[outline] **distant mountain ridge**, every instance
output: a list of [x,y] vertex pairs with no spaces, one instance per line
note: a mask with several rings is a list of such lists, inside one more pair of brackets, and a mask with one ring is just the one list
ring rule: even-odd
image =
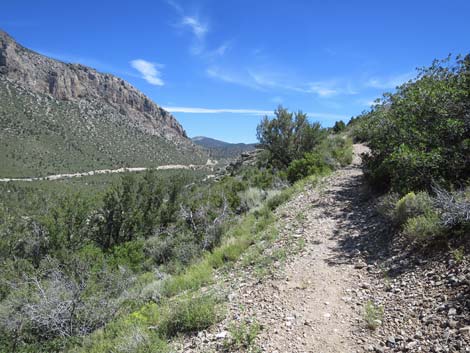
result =
[[241,153],[254,150],[257,144],[234,143],[230,143],[215,139],[203,136],[197,136],[192,138],[192,142],[209,150],[211,157],[216,158],[221,158],[225,159],[230,158],[234,158],[241,154]]
[[69,64],[49,58],[23,47],[5,32],[0,30],[0,138],[3,144],[0,148],[0,162],[4,167],[0,176],[24,176],[48,173],[74,172],[88,168],[116,168],[125,166],[148,167],[166,164],[204,164],[208,157],[206,152],[193,144],[182,127],[173,115],[163,109],[127,82],[113,75],[102,73],[80,64]]

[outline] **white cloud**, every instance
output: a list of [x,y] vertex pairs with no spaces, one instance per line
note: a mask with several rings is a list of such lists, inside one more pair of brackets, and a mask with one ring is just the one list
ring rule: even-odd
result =
[[211,67],[205,71],[209,77],[230,83],[264,91],[271,90],[276,90],[297,92],[307,94],[314,94],[322,98],[328,98],[337,95],[353,95],[357,94],[348,81],[344,79],[325,81],[308,82],[296,79],[294,75],[289,75],[279,71],[254,70],[248,69],[244,70],[232,71],[225,70],[218,67]]
[[226,42],[224,43],[215,49],[207,53],[207,56],[210,57],[219,57],[224,56],[227,51],[231,48],[231,44],[228,42]]
[[141,59],[135,59],[130,62],[131,66],[138,71],[139,71],[143,78],[149,83],[153,85],[162,86],[164,85],[164,83],[160,76],[161,72],[156,68],[162,65],[154,63]]
[[204,114],[210,114],[231,113],[240,114],[261,115],[267,115],[272,113],[272,111],[265,110],[249,109],[218,109],[210,108],[188,107],[177,107],[172,106],[168,107],[163,107],[163,109],[173,113],[179,112],[181,113]]
[[184,16],[182,19],[181,24],[184,26],[188,26],[196,37],[197,39],[202,40],[203,40],[205,36],[208,31],[208,25],[203,23],[198,19],[196,17],[188,16]]
[[338,91],[334,89],[324,86],[319,83],[314,83],[310,85],[309,90],[313,93],[317,94],[321,97],[326,97],[334,95],[338,93]]
[[380,89],[393,89],[399,86],[415,77],[415,72],[408,72],[408,73],[392,76],[384,78],[373,77],[368,80],[365,85],[368,87]]
[[[162,107],[162,108],[170,112],[175,113],[205,114],[215,114],[228,113],[249,115],[260,116],[266,115],[271,116],[273,115],[273,110],[243,109],[230,109],[224,108],[220,109],[214,108],[187,107],[172,106]],[[307,115],[312,118],[316,118],[328,120],[336,120],[347,119],[347,116],[338,114],[312,112],[308,112]]]

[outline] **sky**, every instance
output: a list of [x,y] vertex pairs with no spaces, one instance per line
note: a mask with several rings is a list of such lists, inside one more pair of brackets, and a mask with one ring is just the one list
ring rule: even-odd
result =
[[369,108],[373,101],[416,75],[416,68],[430,65],[434,58],[445,58],[449,54],[470,53],[470,0],[404,0],[387,1],[335,0],[170,0],[98,1],[16,0],[3,2],[0,14],[0,27],[26,47],[63,61],[79,63],[122,77],[163,107],[173,113],[191,137],[203,135],[231,142],[256,142],[256,125],[264,115],[270,116],[279,104],[294,112],[300,110],[326,127],[341,119],[345,121]]

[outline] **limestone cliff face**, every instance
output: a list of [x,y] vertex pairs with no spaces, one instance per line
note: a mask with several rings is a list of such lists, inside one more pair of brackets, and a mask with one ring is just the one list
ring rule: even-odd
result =
[[111,106],[116,109],[116,114],[125,116],[131,124],[152,135],[158,135],[178,144],[191,144],[182,127],[174,117],[128,83],[121,79],[110,74],[101,73],[91,68],[78,64],[68,64],[49,58],[25,48],[19,44],[6,33],[0,30],[0,75],[19,84],[23,87],[34,92],[50,94],[58,100],[77,101],[83,100],[88,101],[100,101]]

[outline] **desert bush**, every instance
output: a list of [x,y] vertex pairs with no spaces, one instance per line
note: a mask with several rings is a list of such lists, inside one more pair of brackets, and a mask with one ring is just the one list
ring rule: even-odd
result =
[[93,268],[89,262],[76,257],[70,260],[69,266],[65,267],[50,257],[46,257],[41,263],[39,268],[31,274],[24,274],[22,278],[10,284],[13,288],[0,304],[0,332],[12,338],[11,342],[18,341],[23,342],[35,337],[43,340],[58,337],[69,337],[79,335],[85,335],[104,324],[112,318],[119,307],[119,298],[131,279],[129,275],[120,271],[112,271],[104,265],[101,269]]
[[378,306],[371,301],[369,301],[365,304],[364,311],[364,317],[366,324],[369,329],[374,330],[378,328],[382,323],[384,312],[384,311],[383,307],[379,306]]
[[267,194],[264,190],[254,187],[251,187],[243,191],[239,194],[241,202],[240,201],[240,206],[244,212],[246,212],[252,209],[258,208],[263,202],[266,198]]
[[376,209],[380,215],[381,215],[390,221],[395,221],[395,209],[397,204],[400,199],[400,198],[399,194],[395,193],[388,193],[377,198]]
[[462,226],[468,226],[470,223],[470,188],[460,190],[451,192],[445,190],[439,187],[434,187],[435,196],[434,199],[435,204],[439,211],[441,220],[444,227],[451,228]]
[[[169,348],[165,340],[162,339],[154,330],[150,330],[137,322],[130,322],[122,328],[120,333],[112,344],[109,351],[119,353],[150,353],[157,352],[162,353],[169,352]],[[95,351],[99,353],[107,350],[98,350],[104,347],[95,347]]]
[[168,302],[162,309],[161,317],[159,321],[159,332],[164,337],[170,338],[180,333],[185,333],[196,332],[205,329],[217,322],[219,315],[217,311],[217,302],[214,297],[207,295],[188,295],[180,297],[174,301]]
[[307,115],[301,112],[291,113],[286,109],[280,106],[274,111],[275,118],[271,119],[264,117],[257,128],[257,136],[261,147],[265,149],[269,154],[268,160],[271,165],[277,168],[282,169],[286,169],[293,160],[302,158],[305,153],[310,151],[325,137],[325,131],[322,130],[319,123],[309,123]]
[[406,223],[409,219],[417,216],[426,215],[436,212],[433,205],[433,201],[431,197],[428,193],[424,192],[419,192],[415,194],[414,192],[410,192],[401,198],[396,204],[394,212],[394,220],[398,225],[402,225]]
[[342,167],[348,165],[352,162],[353,155],[352,144],[352,139],[340,136],[331,135],[327,139],[323,140],[315,150],[320,154],[325,162],[333,169],[334,169],[340,166]]
[[169,277],[163,282],[161,292],[162,296],[170,297],[187,290],[195,290],[212,281],[212,268],[207,261],[203,261],[189,267],[181,274]]
[[443,234],[443,228],[441,225],[439,217],[436,213],[428,213],[409,218],[404,225],[403,231],[405,235],[409,236],[411,238],[423,240],[432,238]]
[[364,160],[366,175],[372,185],[385,190],[391,189],[403,194],[410,191],[431,190],[433,183],[438,183],[446,188],[459,185],[470,177],[470,165],[468,157],[470,152],[470,54],[463,58],[459,57],[452,63],[450,58],[435,62],[428,68],[421,69],[415,79],[397,88],[397,92],[393,94],[385,94],[381,102],[360,118],[363,131],[367,131],[367,139],[371,152]]
[[261,329],[261,327],[256,321],[250,322],[243,321],[239,323],[233,323],[229,325],[230,339],[226,340],[224,344],[227,348],[231,348],[237,350],[250,350],[254,346],[255,340]]
[[294,160],[289,166],[287,170],[287,174],[288,180],[292,183],[305,177],[311,175],[320,175],[330,170],[328,165],[319,153],[312,152],[310,153],[306,153],[302,159]]

